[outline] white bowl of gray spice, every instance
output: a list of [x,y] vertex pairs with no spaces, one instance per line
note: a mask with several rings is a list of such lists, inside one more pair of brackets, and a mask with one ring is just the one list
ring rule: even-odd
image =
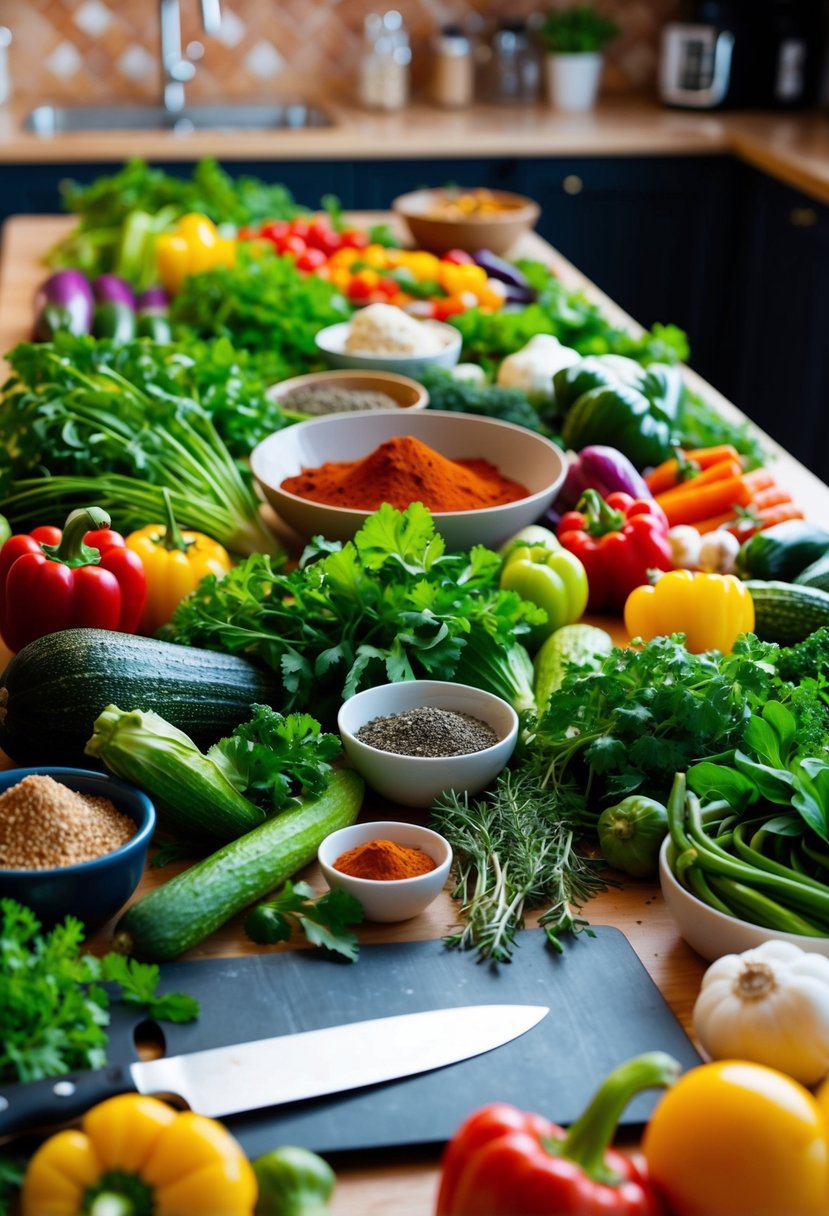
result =
[[152,802],[141,791],[107,774],[61,766],[9,770],[0,774],[0,895],[30,906],[44,925],[51,925],[69,915],[79,917],[89,932],[104,923],[126,903],[141,879],[156,818]]
[[431,806],[439,794],[450,791],[475,795],[491,783],[509,761],[517,741],[518,717],[510,704],[495,695],[467,685],[441,681],[419,680],[380,685],[357,694],[342,704],[337,723],[348,759],[374,791],[400,804],[422,808]]

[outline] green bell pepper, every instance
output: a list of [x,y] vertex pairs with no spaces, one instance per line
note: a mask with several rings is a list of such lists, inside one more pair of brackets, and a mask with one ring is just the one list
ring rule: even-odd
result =
[[597,387],[582,394],[568,412],[562,426],[562,438],[565,446],[575,451],[597,444],[614,447],[628,457],[638,470],[657,465],[670,457],[673,451],[673,437],[670,419],[640,391],[632,387],[622,385],[614,387]]
[[668,818],[665,806],[650,798],[639,795],[632,795],[602,812],[598,820],[597,828],[601,852],[608,864],[623,872],[639,878],[653,877],[657,872],[660,845],[668,830]]
[[325,1160],[309,1150],[295,1146],[283,1146],[263,1155],[251,1162],[258,1183],[258,1197],[254,1216],[330,1216],[329,1201],[333,1192],[336,1179],[335,1173]]
[[532,627],[525,643],[530,651],[537,649],[556,630],[579,619],[586,608],[588,593],[587,575],[582,562],[566,549],[553,550],[543,544],[518,546],[508,552],[501,570],[500,583],[501,590],[514,590],[524,599],[543,609],[547,614],[547,622]]

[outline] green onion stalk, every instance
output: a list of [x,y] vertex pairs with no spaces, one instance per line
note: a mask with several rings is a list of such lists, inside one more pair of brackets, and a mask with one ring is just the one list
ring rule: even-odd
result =
[[[76,429],[91,436],[95,447],[114,465],[134,467],[137,476],[105,470],[86,475],[61,474],[14,480],[3,507],[16,526],[36,524],[49,516],[92,501],[109,511],[116,526],[127,530],[165,517],[164,488],[168,488],[175,513],[192,527],[213,537],[234,553],[282,553],[282,546],[260,513],[260,501],[216,431],[211,418],[194,402],[161,394],[147,394],[110,368],[93,377],[66,365],[55,355],[62,376],[77,380],[77,391],[64,395],[59,420],[63,430]],[[160,403],[165,415],[158,417]]]

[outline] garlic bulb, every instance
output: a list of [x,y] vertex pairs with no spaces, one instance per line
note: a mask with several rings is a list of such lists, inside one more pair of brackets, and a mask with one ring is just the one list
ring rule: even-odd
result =
[[706,970],[693,1013],[694,1029],[704,1050],[714,1059],[743,1059],[774,1067],[806,1085],[815,1084],[829,1072],[829,958],[803,950],[792,943],[772,939],[741,954],[730,954],[719,959]]

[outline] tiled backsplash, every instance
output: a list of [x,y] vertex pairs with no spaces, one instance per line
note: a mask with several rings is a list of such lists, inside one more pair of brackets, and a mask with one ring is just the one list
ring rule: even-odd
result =
[[[494,0],[490,3],[471,0],[302,0],[223,0],[223,25],[218,37],[203,36],[199,23],[200,0],[181,0],[184,43],[200,43],[204,52],[187,95],[195,99],[227,97],[273,99],[291,96],[352,95],[365,15],[370,11],[399,8],[411,33],[415,83],[422,79],[428,63],[428,44],[437,27],[448,22],[481,22],[484,33],[499,18],[523,18],[543,7],[561,7],[568,0]],[[9,52],[13,97],[27,101],[108,99],[141,100],[156,97],[160,88],[158,62],[159,6],[156,0],[0,0],[0,23],[9,26],[14,37]],[[680,0],[599,0],[603,11],[613,14],[624,31],[609,49],[603,87],[609,92],[651,88],[655,77],[659,29],[678,9]]]

